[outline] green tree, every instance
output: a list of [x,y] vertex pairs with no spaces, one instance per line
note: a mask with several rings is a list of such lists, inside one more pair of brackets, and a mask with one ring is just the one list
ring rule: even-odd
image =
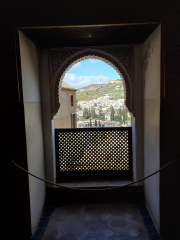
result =
[[96,118],[95,108],[91,107],[91,116],[93,119]]
[[122,109],[120,105],[120,108],[118,110],[118,120],[120,123],[120,127],[123,123],[123,121],[122,118],[123,120],[122,113]]
[[123,106],[122,113],[122,120],[125,125],[125,120],[126,122],[128,117],[127,114],[127,109],[124,107]]
[[91,118],[90,120],[90,127],[92,127]]
[[102,106],[100,106],[99,111],[99,120],[105,120],[105,115],[102,110]]
[[80,108],[80,104],[76,104],[77,107],[80,111],[81,109]]
[[105,114],[103,112],[102,120],[105,121]]
[[111,116],[111,121],[114,121],[114,116],[115,112],[113,106],[111,106],[110,109],[111,109],[111,113],[110,118]]
[[122,126],[123,122],[122,115],[120,121],[120,126]]
[[119,121],[119,116],[114,116],[114,120],[116,121]]
[[86,120],[88,116],[88,112],[87,108],[84,108],[83,112],[83,116]]
[[88,109],[88,118],[92,117],[91,116],[91,112],[89,107]]
[[79,110],[82,110],[82,108],[80,104],[78,106]]
[[120,122],[121,119],[121,113],[122,115],[121,105],[118,111],[118,116]]
[[83,113],[83,115],[84,119],[88,119],[89,118],[91,114],[90,113],[90,109],[86,108],[84,108]]
[[97,122],[95,118],[95,126],[97,126]]
[[98,122],[99,127],[101,127],[101,123],[99,119],[99,124]]

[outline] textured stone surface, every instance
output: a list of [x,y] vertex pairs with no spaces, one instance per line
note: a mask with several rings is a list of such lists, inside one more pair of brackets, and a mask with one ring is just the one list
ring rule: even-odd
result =
[[[122,203],[120,204],[98,204],[76,205],[65,205],[62,207],[56,207],[51,215],[47,228],[42,239],[47,240],[55,239],[60,240],[120,240],[149,240],[148,234],[144,225],[143,218],[135,204]],[[151,223],[150,219],[146,219],[147,223]],[[140,208],[143,212],[145,210]]]
[[126,233],[123,233],[119,232],[121,233],[116,233],[110,238],[108,239],[113,240],[148,240],[149,238],[147,233],[140,233],[142,234],[136,237],[132,236],[128,233],[124,232]]

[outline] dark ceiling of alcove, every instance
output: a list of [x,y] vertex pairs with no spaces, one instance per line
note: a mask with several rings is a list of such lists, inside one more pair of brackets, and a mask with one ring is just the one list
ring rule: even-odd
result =
[[80,26],[76,27],[51,28],[50,27],[46,28],[36,28],[20,29],[26,36],[34,42],[37,47],[49,48],[64,47],[70,47],[107,45],[115,45],[128,44],[139,43],[145,41],[150,34],[154,31],[158,24],[143,24],[139,25],[127,25],[105,26],[92,26],[84,27]]

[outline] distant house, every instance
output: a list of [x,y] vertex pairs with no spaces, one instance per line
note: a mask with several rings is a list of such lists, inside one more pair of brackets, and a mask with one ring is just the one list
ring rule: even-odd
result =
[[85,126],[84,122],[80,121],[78,121],[77,124],[77,128],[84,128]]
[[125,121],[126,126],[131,126],[131,121],[127,120],[129,121]]
[[117,121],[112,121],[106,120],[108,121],[101,121],[102,127],[119,127],[119,122]]
[[110,112],[106,112],[108,113],[105,113],[105,120],[110,120],[111,113]]
[[99,109],[97,107],[93,107],[95,108],[95,112],[98,116],[99,113]]
[[110,80],[110,83],[121,83],[121,80]]
[[116,80],[110,80],[110,83],[116,83]]
[[77,110],[77,116],[79,117],[83,117],[83,111],[81,110]]
[[61,108],[58,113],[54,118],[54,127],[57,128],[76,128],[77,126],[76,106],[76,93],[77,89],[76,89],[65,82],[62,82],[61,95],[61,104],[62,102]]

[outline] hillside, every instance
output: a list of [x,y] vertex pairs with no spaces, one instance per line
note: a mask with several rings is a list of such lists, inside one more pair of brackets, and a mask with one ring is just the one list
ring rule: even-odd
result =
[[102,84],[92,84],[82,88],[78,89],[78,92],[77,90],[76,95],[77,101],[87,101],[101,97],[107,95],[109,95],[111,100],[123,99],[124,97],[124,92],[123,85],[121,80],[117,80],[112,83]]

